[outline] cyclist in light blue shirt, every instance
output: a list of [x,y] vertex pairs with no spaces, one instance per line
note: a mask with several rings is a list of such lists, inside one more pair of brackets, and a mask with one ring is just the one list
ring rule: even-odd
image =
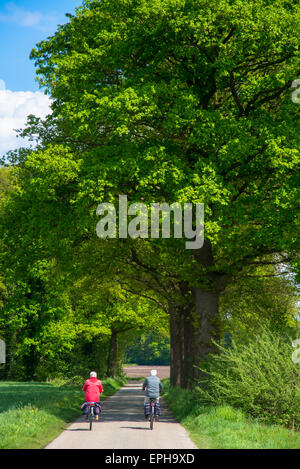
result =
[[151,370],[151,373],[149,377],[144,381],[142,390],[146,390],[144,404],[144,406],[148,400],[149,402],[151,397],[152,398],[156,399],[157,404],[158,403],[160,394],[161,393],[163,388],[160,379],[156,376],[157,374],[157,370]]

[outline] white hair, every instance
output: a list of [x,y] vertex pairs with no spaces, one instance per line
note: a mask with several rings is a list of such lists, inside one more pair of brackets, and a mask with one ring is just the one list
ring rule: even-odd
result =
[[156,376],[157,374],[157,370],[151,370],[151,374],[152,376]]
[[97,377],[97,373],[94,371],[93,371],[90,373],[90,377]]

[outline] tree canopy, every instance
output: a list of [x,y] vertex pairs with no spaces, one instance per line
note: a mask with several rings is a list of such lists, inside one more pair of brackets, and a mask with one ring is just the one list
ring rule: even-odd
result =
[[[260,266],[289,264],[289,272],[297,267],[299,246],[297,234],[299,227],[299,107],[291,100],[291,84],[299,72],[299,5],[296,1],[235,0],[208,1],[158,0],[149,3],[144,0],[86,0],[52,36],[41,42],[32,50],[31,57],[35,62],[40,84],[51,97],[53,113],[43,121],[31,116],[23,134],[37,141],[37,149],[14,158],[15,191],[6,200],[2,232],[6,252],[4,261],[16,271],[20,268],[21,275],[54,259],[68,272],[75,272],[77,252],[95,262],[88,267],[95,270],[95,289],[102,276],[96,279],[96,257],[86,253],[101,252],[99,259],[113,285],[117,283],[133,295],[150,301],[170,316],[172,383],[185,386],[198,375],[197,364],[214,350],[212,341],[222,334],[218,300],[226,287],[255,269],[263,276]],[[96,208],[100,202],[117,203],[119,194],[126,194],[130,202],[142,202],[148,206],[154,202],[205,203],[205,241],[202,249],[186,250],[182,239],[99,240],[96,236]],[[114,312],[114,318],[122,310],[122,301]],[[90,275],[83,274],[85,281],[90,282]]]

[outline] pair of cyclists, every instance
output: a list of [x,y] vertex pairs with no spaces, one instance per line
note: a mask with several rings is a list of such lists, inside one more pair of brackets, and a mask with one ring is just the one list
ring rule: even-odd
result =
[[[162,390],[162,384],[160,380],[157,376],[157,370],[151,370],[150,376],[146,378],[141,389],[145,391],[144,406],[151,400],[149,399],[155,399],[157,404],[159,401],[159,397]],[[94,370],[90,374],[90,379],[86,380],[82,389],[85,393],[85,403],[92,402],[98,403],[100,400],[100,394],[103,393],[103,387],[101,381],[97,379],[97,374]],[[96,420],[98,420],[98,416],[96,413]],[[145,415],[146,419],[148,417]]]

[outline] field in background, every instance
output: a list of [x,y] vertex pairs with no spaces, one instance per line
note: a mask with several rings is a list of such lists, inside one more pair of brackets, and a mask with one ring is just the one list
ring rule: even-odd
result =
[[147,366],[127,365],[123,367],[124,373],[130,378],[136,379],[137,378],[141,378],[149,376],[152,369],[156,369],[157,371],[157,376],[161,379],[165,379],[170,377],[170,366]]

